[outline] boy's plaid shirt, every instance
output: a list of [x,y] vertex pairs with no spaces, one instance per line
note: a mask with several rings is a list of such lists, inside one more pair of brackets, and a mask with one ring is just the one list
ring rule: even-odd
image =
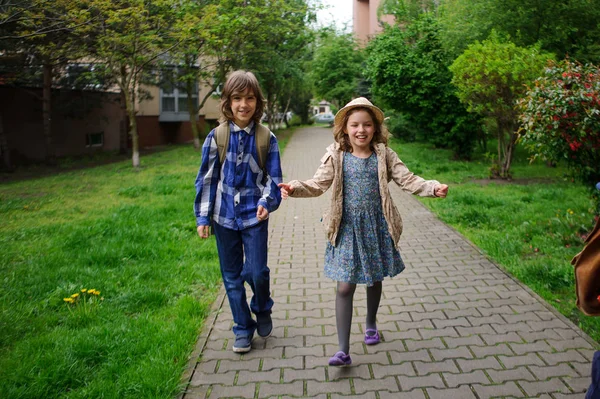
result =
[[237,230],[245,229],[259,223],[256,213],[259,204],[271,213],[279,207],[281,200],[281,194],[277,184],[282,183],[282,174],[278,144],[275,136],[271,133],[270,144],[265,167],[268,176],[263,176],[263,170],[259,167],[255,139],[254,121],[243,130],[230,121],[230,137],[224,164],[220,165],[217,143],[214,139],[215,129],[210,132],[203,145],[201,165],[195,182],[196,192],[194,207],[197,225],[202,226],[210,225],[211,220],[226,228]]

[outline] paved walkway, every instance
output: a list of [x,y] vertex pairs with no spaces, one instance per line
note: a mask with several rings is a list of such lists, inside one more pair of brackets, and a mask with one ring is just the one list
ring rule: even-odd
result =
[[[588,385],[593,346],[589,338],[532,292],[509,277],[460,234],[440,221],[415,199],[393,186],[392,193],[404,220],[404,231],[400,249],[407,268],[399,277],[385,280],[378,322],[383,342],[374,346],[363,345],[364,318],[366,311],[365,289],[359,286],[356,292],[351,347],[353,366],[341,369],[327,366],[327,360],[337,349],[334,309],[335,284],[323,276],[323,259],[326,241],[319,222],[329,197],[287,200],[271,217],[269,262],[272,280],[274,332],[267,340],[255,337],[252,352],[241,356],[233,353],[232,317],[223,288],[207,321],[185,377],[189,384],[183,398],[345,398],[467,399],[508,398],[582,399]],[[283,155],[284,180],[310,178],[316,169],[327,145],[332,141],[331,129],[309,128],[295,132]]]

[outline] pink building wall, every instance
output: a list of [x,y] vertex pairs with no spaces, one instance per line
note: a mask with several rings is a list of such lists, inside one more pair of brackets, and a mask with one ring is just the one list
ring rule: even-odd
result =
[[380,21],[390,23],[394,22],[393,16],[387,15],[382,16],[381,21],[377,16],[377,9],[379,8],[381,1],[379,0],[353,0],[353,30],[359,41],[364,44],[373,36],[382,30],[380,23]]

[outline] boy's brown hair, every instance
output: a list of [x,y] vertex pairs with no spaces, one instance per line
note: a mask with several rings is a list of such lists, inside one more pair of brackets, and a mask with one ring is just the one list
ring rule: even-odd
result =
[[231,107],[231,95],[244,92],[247,89],[252,92],[256,98],[256,108],[252,118],[255,123],[259,123],[264,111],[265,101],[258,80],[252,72],[243,70],[238,70],[231,73],[227,79],[222,90],[220,104],[221,122],[232,121],[234,120],[233,113]]
[[357,107],[346,112],[340,124],[336,123],[333,129],[334,140],[340,144],[342,151],[352,152],[352,147],[348,135],[345,130],[350,115],[358,111],[365,111],[369,113],[375,126],[375,132],[371,144],[371,148],[373,149],[375,144],[382,143],[387,146],[389,133],[386,127],[380,123],[375,114],[369,107]]

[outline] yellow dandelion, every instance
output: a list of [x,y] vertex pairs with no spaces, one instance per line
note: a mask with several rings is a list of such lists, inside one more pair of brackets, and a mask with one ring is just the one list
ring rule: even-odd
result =
[[74,299],[72,298],[63,298],[64,301],[68,303],[73,303],[74,301]]
[[71,298],[75,298],[79,297],[79,293],[74,293],[76,294],[72,294],[71,297]]
[[83,288],[85,289],[81,289],[82,294],[83,293],[86,293],[87,289]]

